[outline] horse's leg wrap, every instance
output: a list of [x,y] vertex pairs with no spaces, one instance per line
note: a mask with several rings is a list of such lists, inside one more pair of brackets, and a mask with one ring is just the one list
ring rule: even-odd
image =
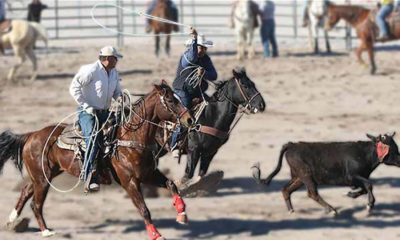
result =
[[174,200],[173,204],[178,214],[176,221],[181,224],[187,224],[188,220],[185,210],[185,204],[182,198],[178,194],[174,194],[173,198]]
[[19,216],[17,211],[18,210],[14,209],[13,210],[9,216],[9,223],[11,223],[15,221],[18,217]]
[[157,231],[156,227],[152,224],[150,224],[146,226],[146,231],[147,229],[148,235],[150,240],[156,240],[160,238],[161,238],[161,234]]
[[173,197],[174,200],[173,205],[174,205],[176,210],[178,214],[185,214],[185,204],[182,198],[177,194],[176,193]]

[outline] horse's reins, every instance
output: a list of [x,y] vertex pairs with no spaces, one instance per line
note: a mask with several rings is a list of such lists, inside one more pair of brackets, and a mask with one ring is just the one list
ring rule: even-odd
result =
[[[164,99],[166,93],[165,90],[163,95],[160,95],[160,101],[164,108],[168,111],[172,113],[178,120],[178,122],[181,118],[188,110],[186,109],[179,113],[174,112],[173,110],[169,108]],[[135,108],[129,108],[129,110],[135,114],[141,121],[140,125],[141,124],[144,122],[146,122],[150,124],[163,129],[168,129],[160,124],[159,124],[146,119],[139,114],[133,109]],[[145,101],[143,97],[138,102],[138,103],[143,102],[143,107],[145,110]],[[141,127],[141,125],[137,128],[137,129]],[[144,114],[145,115],[146,115],[145,111]],[[126,124],[128,123],[123,123]]]

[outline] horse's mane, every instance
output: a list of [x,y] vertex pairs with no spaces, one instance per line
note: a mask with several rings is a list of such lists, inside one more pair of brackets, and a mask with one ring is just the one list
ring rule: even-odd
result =
[[221,101],[221,96],[225,90],[226,87],[229,81],[233,79],[234,78],[231,78],[227,80],[224,80],[217,82],[214,83],[216,91],[213,94],[210,99],[210,101]]

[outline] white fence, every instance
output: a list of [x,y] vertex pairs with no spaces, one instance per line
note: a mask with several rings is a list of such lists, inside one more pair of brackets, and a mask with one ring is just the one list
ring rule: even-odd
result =
[[[80,1],[58,0],[41,1],[50,7],[42,12],[42,23],[48,30],[50,39],[81,39],[116,38],[119,45],[123,44],[125,38],[132,34],[144,34],[145,18],[132,13],[132,11],[145,11],[148,1],[140,0]],[[188,0],[175,0],[179,10],[179,21],[182,23],[195,26],[201,31],[213,36],[222,38],[233,37],[233,31],[228,26],[231,10],[232,1]],[[276,6],[276,30],[278,39],[287,38],[306,38],[308,33],[306,29],[300,27],[302,19],[304,5],[304,0],[275,0]],[[348,48],[351,47],[351,34],[345,30],[344,23],[341,23],[338,28],[330,33],[331,38],[345,41]],[[106,6],[105,5],[99,6],[95,9],[94,13],[97,20],[111,29],[127,33],[127,35],[119,34],[114,33],[101,28],[92,20],[91,11],[94,5],[99,3],[110,4],[114,4],[122,7],[127,10],[122,10],[110,5]],[[8,13],[11,17],[18,18],[24,18],[27,12],[26,7],[18,6],[18,4],[13,4],[13,11]],[[371,4],[369,0],[351,1]],[[348,0],[336,0],[340,3],[351,2]]]

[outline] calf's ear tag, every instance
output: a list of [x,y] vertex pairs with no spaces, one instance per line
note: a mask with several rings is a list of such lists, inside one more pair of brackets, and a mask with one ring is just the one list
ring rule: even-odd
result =
[[376,149],[378,158],[381,163],[385,157],[386,157],[389,152],[389,146],[381,142],[377,142],[379,143],[376,143]]

